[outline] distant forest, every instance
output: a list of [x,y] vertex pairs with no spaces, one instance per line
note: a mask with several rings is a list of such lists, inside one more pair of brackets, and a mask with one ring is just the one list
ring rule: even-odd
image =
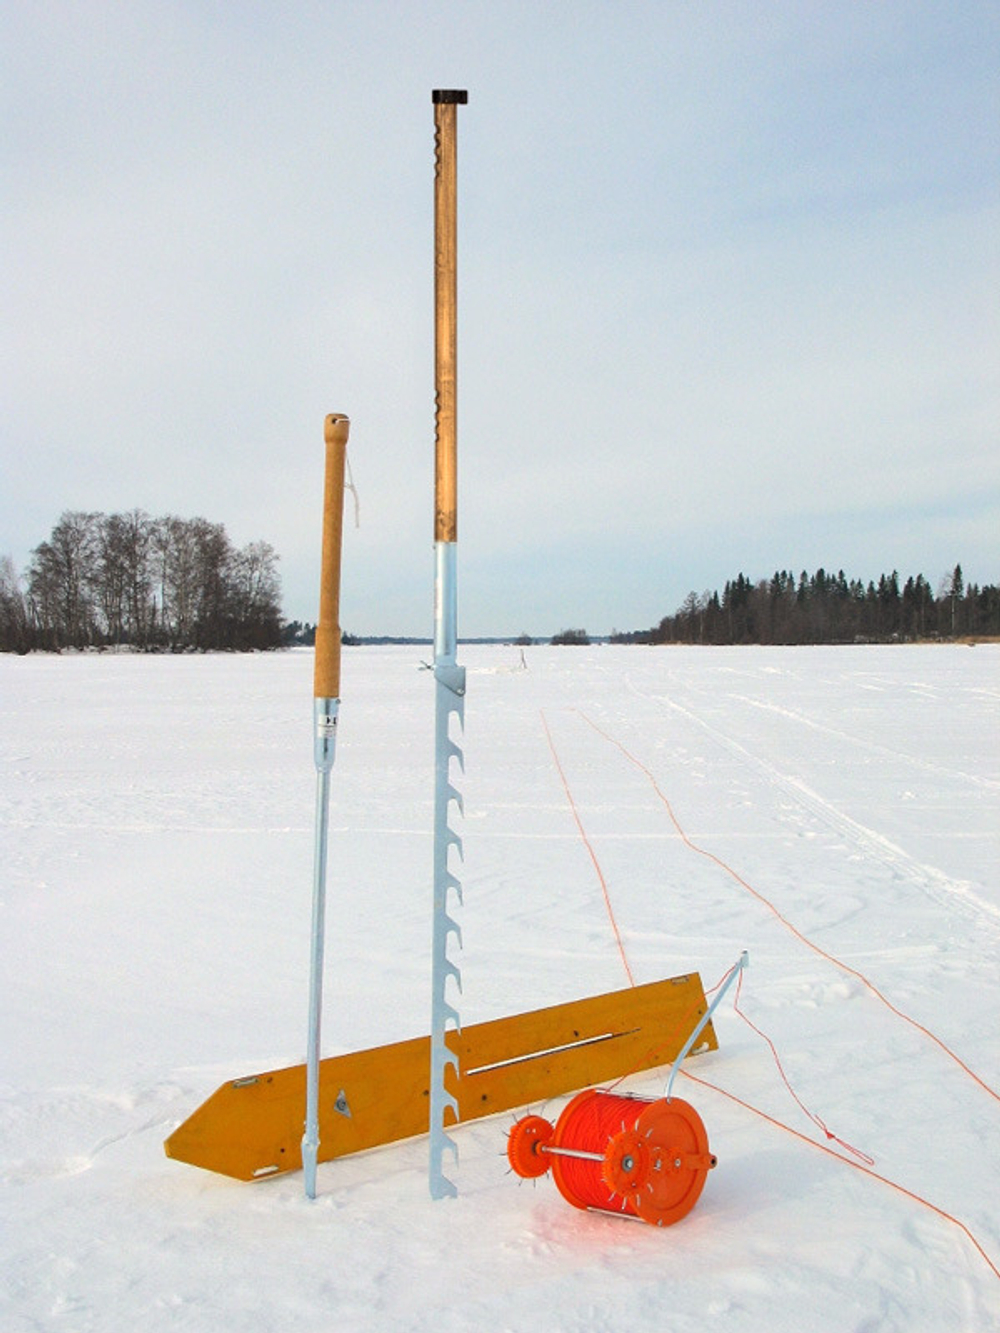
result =
[[[235,549],[222,525],[202,518],[154,517],[136,509],[127,513],[66,512],[32,554],[27,570],[19,576],[10,557],[0,558],[0,652],[125,647],[143,651],[261,650],[314,642],[315,626],[283,620],[277,553],[263,540]],[[813,574],[778,571],[769,579],[754,581],[740,573],[720,592],[690,593],[678,610],[650,629],[612,634],[612,642],[659,644],[818,644],[1000,637],[1000,587],[965,582],[960,564],[933,589],[921,573],[902,582],[896,571],[867,583],[820,569]],[[554,644],[588,644],[586,630],[562,630],[549,641]],[[362,642],[345,633],[344,644]],[[533,642],[525,633],[516,642]]]
[[676,613],[649,630],[611,636],[619,642],[714,644],[802,644],[906,641],[1000,636],[1000,587],[966,584],[959,564],[935,592],[923,575],[909,576],[903,584],[896,571],[867,583],[820,569],[811,575],[804,571],[797,578],[789,571],[777,571],[770,580],[752,581],[741,574],[726,583],[723,592],[690,593]]
[[25,577],[19,577],[9,556],[0,560],[0,651],[19,652],[128,646],[142,651],[247,650],[278,647],[283,640],[277,554],[262,540],[236,550],[222,525],[202,518],[152,517],[138,509],[122,514],[65,512],[47,539],[34,549]]

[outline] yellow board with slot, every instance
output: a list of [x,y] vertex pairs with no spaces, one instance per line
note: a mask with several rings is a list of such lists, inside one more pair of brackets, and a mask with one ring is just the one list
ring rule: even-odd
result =
[[[459,1101],[459,1123],[548,1099],[672,1062],[707,1008],[700,975],[694,973],[477,1024],[448,1034],[448,1043],[458,1057],[460,1075],[448,1085]],[[164,1145],[168,1157],[243,1180],[256,1180],[302,1168],[301,1145],[305,1112],[306,1066],[299,1065],[227,1081],[168,1137]],[[428,1132],[429,1117],[429,1037],[425,1036],[325,1059],[320,1063],[320,1162]],[[697,1052],[719,1047],[711,1022],[700,1035]]]

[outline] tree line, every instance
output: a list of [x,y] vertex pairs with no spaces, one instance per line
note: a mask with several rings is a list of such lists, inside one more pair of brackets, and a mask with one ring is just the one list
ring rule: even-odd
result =
[[[314,623],[293,620],[283,624],[281,640],[283,646],[314,646],[315,642],[317,627]],[[344,630],[341,635],[342,646],[359,646],[362,642],[377,643],[404,643],[413,641],[389,636],[374,636],[365,640]]]
[[138,509],[126,513],[64,512],[46,540],[34,549],[24,577],[19,576],[10,557],[0,558],[0,651],[58,650],[125,646],[148,651],[271,649],[281,644],[282,630],[278,557],[270,544],[259,540],[237,550],[222,525],[202,518],[152,517]]
[[848,580],[842,570],[833,575],[821,568],[811,575],[804,571],[797,578],[789,571],[778,571],[768,580],[753,581],[741,574],[726,583],[723,592],[690,593],[673,616],[667,616],[648,632],[613,636],[620,641],[663,643],[747,644],[785,644],[912,641],[926,639],[1000,635],[1000,587],[966,584],[959,564],[934,590],[921,573],[902,582],[897,570],[874,581]]

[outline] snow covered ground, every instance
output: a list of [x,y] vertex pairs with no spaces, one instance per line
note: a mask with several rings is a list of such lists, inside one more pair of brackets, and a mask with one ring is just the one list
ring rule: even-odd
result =
[[[312,860],[311,655],[0,657],[0,1328],[16,1331],[518,1330],[976,1331],[1000,1328],[1000,1165],[1000,646],[759,649],[531,648],[463,648],[468,671],[462,1018],[470,1022],[627,985],[600,884],[575,822],[552,747],[602,871],[636,982],[698,969],[708,988],[749,949],[740,1009],[773,1041],[797,1097],[838,1136],[872,1158],[882,1181],[857,1169],[792,1100],[767,1045],[725,999],[716,1018],[721,1050],[693,1061],[676,1091],[698,1107],[719,1160],[693,1213],[665,1231],[569,1208],[549,1180],[519,1184],[502,1157],[509,1115],[459,1128],[458,1200],[429,1201],[423,1138],[319,1167],[319,1198],[306,1202],[299,1174],[246,1186],[166,1159],[161,1141],[223,1081],[304,1059]],[[332,789],[324,1054],[416,1035],[428,1028],[433,686],[415,648],[346,649],[340,739]],[[664,1091],[664,1070],[630,1079],[628,1089],[654,1098]],[[891,1010],[857,974],[940,1043]]]

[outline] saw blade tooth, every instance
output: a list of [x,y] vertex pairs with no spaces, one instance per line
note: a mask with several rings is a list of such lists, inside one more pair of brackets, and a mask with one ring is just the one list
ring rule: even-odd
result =
[[443,1153],[449,1151],[455,1163],[459,1162],[457,1144],[441,1130],[432,1131],[430,1159],[430,1191],[432,1199],[453,1198],[457,1197],[458,1191],[454,1183],[443,1174]]
[[464,853],[462,837],[448,826],[445,830],[445,840],[448,847],[454,846],[458,851],[461,859],[464,860]]
[[[431,1066],[435,1074],[443,1079],[445,1070],[449,1065],[454,1070],[455,1074],[459,1075],[459,1059],[458,1055],[447,1042],[446,1037],[448,1029],[442,1029],[434,1046],[432,1052]],[[454,1010],[450,1010],[449,1015],[455,1023],[455,1032],[460,1031],[457,1016]],[[446,1100],[453,1095],[444,1086],[442,1081],[441,1092],[442,1098]],[[449,1011],[449,1006],[445,1005],[444,1009]]]
[[459,1156],[457,1143],[439,1127],[434,1127],[431,1133],[430,1156],[430,1191],[432,1198],[437,1199],[448,1197],[455,1198],[458,1192],[456,1185],[444,1175],[443,1166],[444,1152],[450,1153],[453,1161],[457,1166]]
[[[459,1110],[457,1096],[444,1089],[438,1103],[438,1117],[437,1126],[445,1137],[449,1137],[445,1132],[450,1125],[458,1122]],[[446,1120],[446,1112],[454,1116],[454,1121]],[[457,1069],[454,1061],[446,1061],[445,1065],[450,1064]],[[439,1075],[443,1080],[444,1074],[444,1067],[442,1067]]]
[[[447,935],[454,935],[460,947],[462,943],[462,934],[460,924],[452,917],[446,912],[443,919],[444,933],[447,950]],[[442,961],[448,963],[447,953]]]
[[446,747],[448,759],[457,759],[462,770],[464,773],[464,752],[460,744],[449,736],[446,739]]
[[449,783],[446,789],[446,801],[449,803],[454,802],[457,806],[460,813],[464,816],[464,799],[461,793],[453,784]]

